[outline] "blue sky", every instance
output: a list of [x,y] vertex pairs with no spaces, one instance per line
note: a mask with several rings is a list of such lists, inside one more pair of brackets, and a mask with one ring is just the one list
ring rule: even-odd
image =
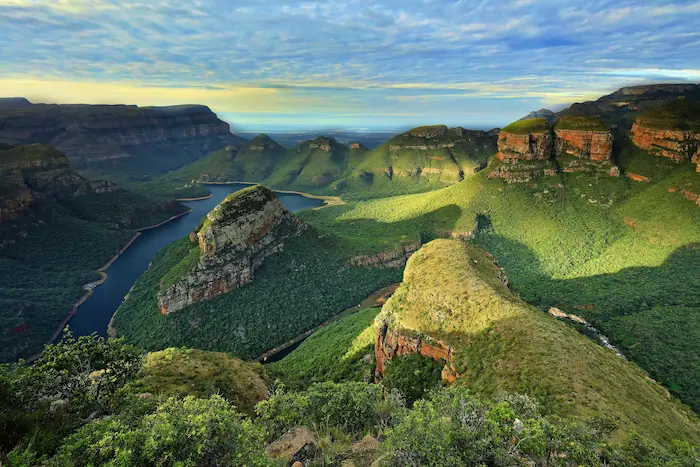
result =
[[24,96],[36,102],[132,103],[144,106],[202,102],[238,128],[249,130],[277,130],[287,128],[398,128],[438,123],[476,128],[499,127],[540,107],[561,108],[565,104],[592,99],[626,85],[654,82],[700,82],[700,1],[512,1],[360,0],[295,2],[274,0],[129,1],[125,0],[0,0],[0,96]]

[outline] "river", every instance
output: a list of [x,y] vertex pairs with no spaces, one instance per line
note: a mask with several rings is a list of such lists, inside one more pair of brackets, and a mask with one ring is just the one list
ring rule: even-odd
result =
[[[182,202],[193,211],[154,229],[145,230],[106,271],[108,276],[105,282],[94,289],[93,293],[78,309],[69,322],[70,329],[75,337],[86,335],[96,332],[100,335],[106,336],[109,321],[135,282],[147,269],[150,262],[159,250],[171,243],[189,234],[198,224],[200,220],[229,194],[249,186],[241,184],[230,184],[226,185],[208,185],[207,187],[212,194],[210,198],[202,200]],[[297,194],[276,194],[283,204],[292,212],[323,205],[323,200],[307,198]]]

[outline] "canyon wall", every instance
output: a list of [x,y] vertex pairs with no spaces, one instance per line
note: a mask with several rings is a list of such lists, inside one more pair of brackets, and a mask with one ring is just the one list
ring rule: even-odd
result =
[[[285,209],[277,197],[265,187],[255,186],[231,194],[206,216],[196,234],[191,235],[190,240],[198,245],[184,261],[192,260],[191,266],[180,273],[169,283],[162,284],[158,297],[158,304],[162,314],[178,311],[191,304],[210,299],[252,282],[255,271],[268,257],[283,248],[285,240],[298,235],[305,229],[305,225]],[[182,263],[174,267],[180,268]]]
[[678,163],[684,162],[690,160],[694,163],[698,164],[697,171],[700,171],[700,133],[684,130],[680,130],[658,129],[647,126],[643,122],[638,119],[634,124],[632,128],[632,140],[635,145],[641,149],[646,150],[657,156],[669,158]]
[[210,152],[228,145],[239,145],[242,140],[230,133],[229,125],[221,120],[207,106],[187,105],[164,107],[142,107],[119,105],[63,105],[27,104],[19,106],[0,103],[0,142],[14,145],[37,143],[49,144],[66,154],[76,168],[83,169],[99,164],[119,162],[124,164],[127,159],[136,159],[146,165],[153,165],[153,156],[161,160],[161,165],[167,169],[198,158]]
[[393,249],[373,254],[365,255],[360,255],[352,257],[347,263],[353,267],[362,267],[370,269],[375,268],[396,268],[403,267],[414,252],[420,249],[422,243],[418,241]]
[[39,203],[48,201],[53,198],[81,197],[91,194],[113,192],[120,189],[116,184],[104,181],[91,181],[79,175],[73,168],[64,154],[46,145],[35,144],[26,146],[10,147],[0,151],[0,224],[17,219],[29,213]]

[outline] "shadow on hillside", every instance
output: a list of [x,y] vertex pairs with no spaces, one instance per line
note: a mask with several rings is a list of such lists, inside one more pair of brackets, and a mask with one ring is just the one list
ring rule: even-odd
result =
[[700,409],[700,299],[700,243],[691,243],[675,250],[659,267],[629,267],[614,273],[560,280],[553,279],[544,273],[540,261],[528,247],[518,242],[491,233],[477,236],[476,241],[495,256],[508,275],[511,288],[529,303],[545,310],[552,306],[584,317],[612,340],[619,349],[696,410]]
[[344,237],[355,237],[372,239],[372,244],[384,243],[384,246],[396,245],[399,237],[412,241],[419,239],[424,243],[442,237],[449,237],[455,229],[456,224],[463,214],[461,208],[455,204],[451,204],[436,210],[408,220],[393,222],[381,222],[374,219],[363,218],[357,219],[334,219],[332,232],[338,232]]

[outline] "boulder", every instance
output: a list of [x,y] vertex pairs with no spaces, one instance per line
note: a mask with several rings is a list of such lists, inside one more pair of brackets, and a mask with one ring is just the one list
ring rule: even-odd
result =
[[266,447],[266,453],[271,459],[287,462],[291,465],[298,462],[303,464],[303,461],[313,458],[317,450],[317,442],[314,433],[306,427],[294,427]]

